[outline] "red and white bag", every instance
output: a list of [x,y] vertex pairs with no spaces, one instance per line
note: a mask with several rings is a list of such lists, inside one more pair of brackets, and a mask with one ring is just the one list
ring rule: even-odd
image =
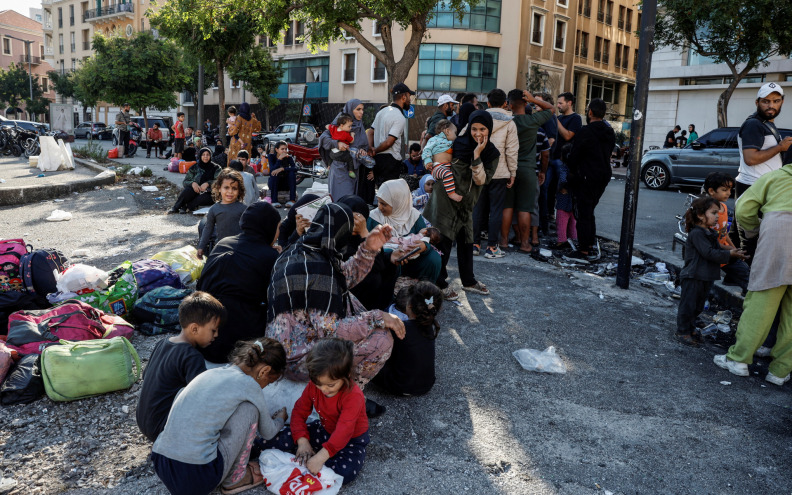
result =
[[306,467],[300,465],[294,455],[275,449],[270,449],[262,452],[259,461],[262,474],[265,480],[264,484],[270,492],[279,495],[337,495],[342,487],[343,478],[328,467],[323,467],[317,475],[311,475]]

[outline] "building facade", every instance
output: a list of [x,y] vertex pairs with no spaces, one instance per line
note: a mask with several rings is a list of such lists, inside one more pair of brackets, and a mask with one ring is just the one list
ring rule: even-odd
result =
[[[649,146],[662,146],[666,134],[677,124],[686,130],[689,124],[694,124],[699,135],[717,128],[717,102],[720,95],[727,87],[733,75],[725,64],[716,64],[709,58],[700,56],[690,50],[677,50],[667,47],[662,47],[653,53],[646,115],[645,148]],[[777,82],[787,91],[792,91],[792,59],[779,56],[771,59],[767,66],[757,68],[739,83],[730,100],[727,113],[728,126],[739,127],[745,118],[756,111],[755,101],[758,89],[766,82]],[[792,112],[788,109],[775,119],[776,126],[782,128],[792,128]]]
[[[30,72],[34,80],[38,82],[44,92],[44,97],[54,100],[55,94],[51,87],[47,73],[52,68],[44,59],[45,46],[42,31],[42,24],[12,10],[2,10],[0,14],[0,68],[8,69],[12,63],[24,66],[25,70]],[[26,112],[24,104],[21,104],[19,118],[29,120],[33,117]],[[6,108],[2,114],[8,118],[15,118],[16,113],[14,108]],[[40,115],[39,120],[46,118],[46,116]],[[25,40],[33,42],[27,43],[19,40]]]

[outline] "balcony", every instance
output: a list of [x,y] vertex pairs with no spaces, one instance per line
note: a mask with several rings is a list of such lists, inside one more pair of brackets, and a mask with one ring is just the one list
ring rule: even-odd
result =
[[35,56],[31,56],[23,54],[24,55],[20,55],[19,59],[20,63],[24,64],[28,64],[29,62],[33,65],[39,65],[41,62],[41,57]]
[[91,48],[91,42],[89,41],[84,41],[83,40],[82,45],[83,50],[90,50]]
[[50,20],[46,20],[42,23],[42,27],[43,31],[49,31],[51,32],[53,28],[52,21]]
[[53,47],[51,46],[46,46],[44,50],[45,57],[46,56],[54,56],[55,52]]
[[93,9],[89,9],[85,14],[84,19],[85,22],[96,22],[124,18],[122,17],[134,18],[134,4],[130,3],[125,3]]

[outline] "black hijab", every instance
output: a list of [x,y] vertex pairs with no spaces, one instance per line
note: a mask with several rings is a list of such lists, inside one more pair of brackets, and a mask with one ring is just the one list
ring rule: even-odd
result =
[[[198,159],[196,165],[200,167],[201,173],[197,183],[200,184],[214,180],[216,170],[219,166],[212,161],[212,155],[210,147],[204,147],[200,149],[197,157]],[[209,162],[204,162],[202,159],[204,153],[209,153]]]
[[462,104],[459,111],[459,127],[457,131],[458,135],[467,124],[470,116],[476,109],[475,105],[469,102],[465,102],[467,103]]
[[[347,195],[337,200],[336,203],[347,205],[354,213],[359,213],[368,219],[370,211],[365,201],[360,197],[356,195]],[[355,254],[359,246],[364,240],[358,234],[354,234],[343,250],[343,259],[346,260]]]
[[279,212],[270,204],[264,201],[257,201],[250,205],[243,213],[240,219],[240,227],[244,235],[259,237],[267,245],[271,245],[274,240],[276,232],[281,221]]
[[342,249],[350,240],[354,226],[352,210],[347,205],[331,203],[322,207],[315,216],[309,229],[298,241],[283,252],[276,262],[268,291],[269,313],[269,322],[273,321],[277,315],[301,310],[307,312],[313,311],[327,315],[332,314],[343,319],[351,310],[351,306],[346,279],[341,269]]
[[278,245],[285,249],[287,247],[293,242],[290,238],[296,232],[296,210],[306,204],[319,198],[319,196],[312,194],[304,194],[289,210],[281,225],[278,240]]
[[239,112],[239,116],[243,119],[247,121],[251,119],[251,113],[250,104],[246,102],[244,102],[240,105]]
[[[481,159],[482,163],[487,163],[499,157],[500,153],[492,141],[493,118],[489,112],[482,110],[477,110],[470,114],[468,121],[468,129],[463,136],[458,136],[453,143],[453,159],[458,159],[467,164],[472,163],[474,150],[478,145],[472,136],[470,127],[476,123],[484,125],[488,130],[488,141],[486,146],[481,155]],[[460,114],[460,121],[462,118],[462,114]]]

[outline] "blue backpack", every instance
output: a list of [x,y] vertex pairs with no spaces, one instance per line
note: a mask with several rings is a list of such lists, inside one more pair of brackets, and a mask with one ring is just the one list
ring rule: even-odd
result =
[[180,333],[179,314],[179,306],[182,300],[193,291],[186,289],[177,289],[166,286],[151,290],[141,297],[137,302],[132,313],[138,324],[138,330],[145,335],[157,335],[165,333]]

